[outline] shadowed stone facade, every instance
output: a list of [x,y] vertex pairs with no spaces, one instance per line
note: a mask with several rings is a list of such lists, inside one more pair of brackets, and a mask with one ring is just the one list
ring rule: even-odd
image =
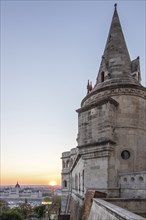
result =
[[78,146],[70,151],[62,153],[62,205],[61,210],[62,214],[70,214],[71,220],[85,219],[82,211],[84,204],[85,194],[90,190],[106,193],[108,198],[127,198],[132,199],[137,198],[142,199],[146,198],[146,88],[141,85],[141,78],[139,57],[131,61],[124,37],[115,4],[115,8],[104,52],[102,57],[96,82],[94,88],[88,83],[86,96],[81,103],[81,107],[77,110],[78,116],[78,135],[77,140]]

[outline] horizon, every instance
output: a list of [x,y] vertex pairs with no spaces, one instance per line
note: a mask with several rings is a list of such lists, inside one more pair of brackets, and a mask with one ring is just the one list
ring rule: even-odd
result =
[[[58,185],[48,185],[50,184],[45,185],[31,184],[18,184],[21,186],[19,187],[24,186],[45,186],[56,187],[60,186],[61,188],[61,185],[56,184]],[[0,187],[7,186],[15,186],[17,184],[4,184],[2,185],[1,183]]]
[[38,184],[28,183],[30,184],[26,183],[24,184],[23,182],[22,185],[19,181],[15,181],[17,182],[10,184],[12,183],[7,184],[9,183],[3,184],[0,183],[0,186],[15,186],[17,183],[21,186],[52,186],[50,187],[57,186],[61,186],[61,184],[59,184],[55,181],[53,181],[55,180],[51,181],[47,184]]

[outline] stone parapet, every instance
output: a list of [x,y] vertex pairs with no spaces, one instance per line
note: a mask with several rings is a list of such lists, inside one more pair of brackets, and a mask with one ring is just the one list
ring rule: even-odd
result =
[[70,151],[67,151],[62,153],[62,158],[61,159],[68,157],[70,157]]
[[140,171],[142,172],[137,172],[125,173],[119,174],[119,183],[121,190],[120,188],[121,197],[124,198],[141,198],[146,199],[146,171]]
[[88,220],[98,220],[96,219],[105,220],[109,219],[112,220],[144,220],[146,219],[142,217],[124,209],[120,207],[108,202],[101,199],[93,199],[93,201],[90,213]]
[[146,99],[146,88],[141,86],[123,85],[121,86],[117,84],[118,85],[113,86],[109,86],[103,89],[101,89],[94,91],[88,95],[83,99],[81,103],[81,107],[84,107],[93,104],[98,101],[109,98],[113,96],[125,95],[129,95],[136,96]]

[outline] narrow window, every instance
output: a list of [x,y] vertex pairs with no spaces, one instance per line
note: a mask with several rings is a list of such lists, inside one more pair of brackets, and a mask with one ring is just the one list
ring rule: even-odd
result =
[[75,176],[75,189],[78,190],[78,177],[76,173]]
[[68,181],[64,180],[64,185],[65,189],[67,186],[67,182]]
[[83,169],[82,178],[82,189],[84,193],[84,171]]
[[80,172],[79,174],[79,192],[80,190]]
[[101,82],[104,82],[104,72],[101,72]]
[[138,72],[138,80],[140,83],[140,72]]
[[73,161],[72,157],[70,161],[70,166],[72,166],[73,162]]
[[67,168],[69,168],[69,164],[70,162],[71,161],[67,160],[66,165]]
[[65,168],[65,161],[63,161],[63,168]]

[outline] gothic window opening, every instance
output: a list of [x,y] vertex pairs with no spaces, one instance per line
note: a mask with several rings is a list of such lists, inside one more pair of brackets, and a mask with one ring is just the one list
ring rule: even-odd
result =
[[104,82],[105,78],[105,76],[104,72],[101,72],[101,82]]
[[78,177],[76,173],[75,175],[75,188],[77,191],[78,187]]
[[64,180],[64,188],[67,188],[67,182],[68,181]]
[[83,169],[82,178],[82,187],[84,193],[84,171]]
[[65,168],[65,161],[63,161],[63,168]]
[[73,161],[72,157],[70,161],[70,166],[72,166],[73,162]]
[[69,164],[70,162],[71,161],[67,160],[66,165],[67,168],[69,168]]
[[79,174],[79,192],[80,190],[80,172]]
[[138,72],[138,80],[140,83],[140,72]]

